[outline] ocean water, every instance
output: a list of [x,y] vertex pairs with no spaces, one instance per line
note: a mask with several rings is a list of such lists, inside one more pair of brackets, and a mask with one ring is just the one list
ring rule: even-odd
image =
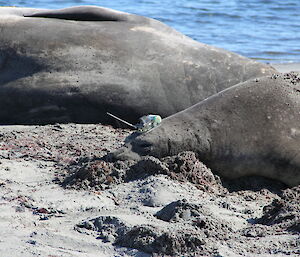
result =
[[109,1],[93,0],[43,0],[31,1],[33,0],[3,1],[0,0],[0,5],[5,6],[14,6],[44,8],[49,8],[54,9],[68,7],[76,5],[96,5],[115,9],[157,19],[163,22],[198,41],[226,49],[254,59],[272,63],[300,62],[300,0],[113,0]]

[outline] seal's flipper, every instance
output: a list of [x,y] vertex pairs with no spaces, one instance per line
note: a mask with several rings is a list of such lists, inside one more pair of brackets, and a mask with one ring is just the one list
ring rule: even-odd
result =
[[61,9],[53,10],[40,11],[29,14],[24,15],[24,17],[31,17],[52,18],[69,20],[84,21],[126,21],[129,14],[122,12],[116,11],[111,9],[93,6],[76,6],[78,7],[73,7]]

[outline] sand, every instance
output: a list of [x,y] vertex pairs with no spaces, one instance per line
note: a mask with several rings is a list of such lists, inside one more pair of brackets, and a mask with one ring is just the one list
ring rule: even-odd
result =
[[[225,181],[214,175],[212,171],[188,152],[161,160],[149,156],[138,162],[113,162],[108,154],[122,146],[124,140],[132,131],[98,124],[81,125],[77,124],[58,124],[43,126],[0,126],[0,138],[0,256],[106,256],[281,256],[298,256],[300,252],[300,211],[299,207],[300,187],[288,189],[282,184],[257,177],[232,181]],[[280,70],[289,69],[299,71],[300,64],[288,65],[273,65]]]
[[300,63],[275,63],[270,65],[272,65],[272,66],[280,72],[284,73],[293,71],[296,72],[300,72]]

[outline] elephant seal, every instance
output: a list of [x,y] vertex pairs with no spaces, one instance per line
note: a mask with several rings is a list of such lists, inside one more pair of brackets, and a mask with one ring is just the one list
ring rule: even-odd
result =
[[231,179],[245,176],[258,175],[278,180],[290,186],[294,186],[300,184],[300,77],[295,74],[275,75],[247,81],[227,89],[185,110],[163,120],[160,126],[148,133],[140,135],[127,144],[127,148],[120,149],[115,155],[120,158],[144,155],[151,155],[157,157],[173,155],[186,150],[194,151],[203,162],[214,171],[224,177]]
[[60,122],[95,123],[112,123],[113,121],[105,112],[110,112],[132,123],[145,114],[152,113],[166,117],[184,109],[224,89],[251,78],[264,76],[276,72],[273,68],[230,52],[197,42],[156,20],[104,8],[91,6],[83,6],[56,10],[25,8],[0,8],[0,124],[40,124]]

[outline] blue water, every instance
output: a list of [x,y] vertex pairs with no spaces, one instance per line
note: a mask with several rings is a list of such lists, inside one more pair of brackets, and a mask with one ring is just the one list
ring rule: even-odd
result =
[[93,0],[58,0],[54,1],[46,0],[30,1],[32,0],[4,1],[0,1],[0,5],[11,6],[17,6],[55,9],[77,5],[96,5],[115,9],[157,19],[163,22],[198,41],[226,49],[243,55],[252,58],[268,62],[300,62],[300,0],[185,0],[113,0],[109,1]]

